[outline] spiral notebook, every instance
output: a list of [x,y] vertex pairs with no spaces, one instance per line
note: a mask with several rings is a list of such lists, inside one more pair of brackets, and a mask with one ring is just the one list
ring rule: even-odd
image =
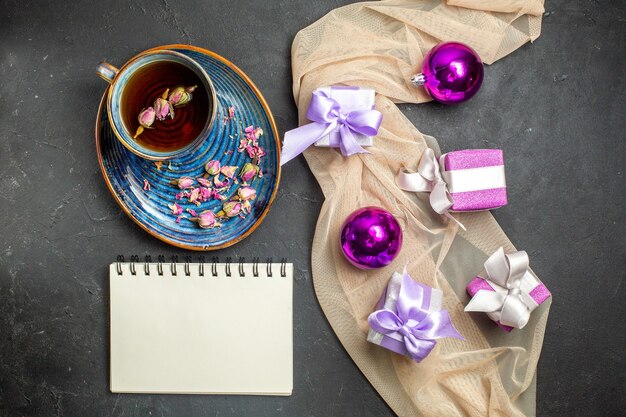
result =
[[293,383],[292,335],[292,287],[293,265],[288,263],[254,263],[233,262],[218,263],[136,262],[133,258],[133,262],[113,262],[110,267],[110,390],[117,393],[243,394],[260,395],[291,395]]

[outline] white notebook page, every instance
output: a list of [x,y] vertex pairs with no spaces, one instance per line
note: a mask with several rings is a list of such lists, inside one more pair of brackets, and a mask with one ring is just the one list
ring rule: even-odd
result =
[[190,276],[185,275],[184,264],[177,264],[177,275],[173,277],[169,263],[163,263],[162,276],[158,275],[157,264],[148,264],[150,275],[146,277],[143,263],[136,263],[135,275],[131,274],[129,263],[121,263],[122,275],[117,274],[118,263],[112,263],[110,270],[111,391],[141,393],[209,393],[234,394],[291,395],[293,383],[292,327],[292,264],[285,264],[286,277],[281,276],[281,264],[272,264],[272,277],[267,276],[266,264],[258,264],[259,277],[253,277],[253,264],[243,264],[245,276],[239,277],[239,263],[232,263],[230,278],[225,275],[225,264],[217,264],[218,277],[211,276],[211,264],[204,264],[204,276],[199,276],[198,264],[190,264]]

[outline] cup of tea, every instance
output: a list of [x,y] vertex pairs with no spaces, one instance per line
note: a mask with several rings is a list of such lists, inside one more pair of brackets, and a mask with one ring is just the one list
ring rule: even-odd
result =
[[192,153],[208,138],[217,113],[217,100],[214,87],[208,75],[201,65],[186,55],[170,50],[152,50],[136,56],[119,69],[106,62],[101,62],[96,69],[97,74],[111,84],[106,98],[108,116],[111,128],[120,142],[129,150],[139,156],[151,160],[164,160],[186,156]]

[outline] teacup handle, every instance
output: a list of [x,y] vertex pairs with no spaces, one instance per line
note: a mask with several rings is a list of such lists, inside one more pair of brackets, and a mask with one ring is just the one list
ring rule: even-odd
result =
[[118,69],[106,61],[102,61],[97,65],[96,71],[97,75],[104,79],[109,83],[112,83],[114,79],[117,75],[119,73],[119,69]]

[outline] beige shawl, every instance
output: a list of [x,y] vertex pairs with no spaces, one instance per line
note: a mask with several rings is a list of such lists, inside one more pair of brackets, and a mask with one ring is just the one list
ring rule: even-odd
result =
[[[536,370],[549,310],[549,300],[536,309],[525,329],[506,334],[483,314],[468,314],[462,310],[468,299],[464,286],[481,270],[485,259],[501,245],[508,251],[515,249],[489,212],[463,214],[458,217],[469,231],[460,231],[456,225],[433,213],[426,198],[400,190],[395,184],[394,176],[402,166],[415,170],[421,154],[428,145],[438,151],[436,140],[419,132],[394,104],[399,102],[418,103],[430,100],[424,91],[410,85],[410,76],[419,71],[424,54],[440,41],[457,40],[471,45],[488,65],[539,36],[544,3],[540,0],[476,0],[412,1],[395,0],[359,3],[337,9],[297,34],[292,47],[293,89],[302,124],[307,122],[305,115],[313,89],[322,86],[343,84],[374,88],[377,92],[376,107],[384,114],[383,123],[370,153],[343,158],[337,150],[312,147],[305,152],[306,159],[326,196],[319,217],[312,249],[312,269],[316,293],[322,308],[343,345],[364,374],[398,415],[449,416],[518,416],[535,414]],[[419,364],[366,341],[367,320],[393,271],[400,272],[406,263],[413,278],[444,291],[444,307],[449,310],[454,324],[467,340],[441,339],[432,353]],[[339,232],[342,222],[353,210],[368,205],[385,207],[398,218],[404,230],[403,251],[389,267],[365,272],[352,267],[344,260],[339,247]]]

